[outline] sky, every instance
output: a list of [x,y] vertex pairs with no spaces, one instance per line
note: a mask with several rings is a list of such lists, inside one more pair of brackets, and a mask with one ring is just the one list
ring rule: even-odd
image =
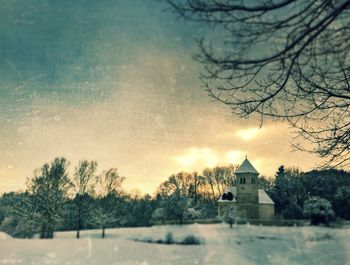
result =
[[32,176],[35,169],[59,156],[65,156],[71,163],[69,169],[71,174],[80,159],[97,160],[99,172],[117,166],[120,174],[126,177],[125,188],[129,190],[137,189],[144,193],[153,193],[159,184],[174,173],[182,171],[194,172],[217,165],[240,164],[246,155],[261,174],[272,177],[279,165],[296,166],[306,171],[316,166],[317,160],[313,155],[292,151],[290,144],[293,134],[285,123],[268,121],[259,129],[259,122],[253,119],[242,120],[232,115],[229,108],[213,100],[201,86],[199,76],[202,66],[191,58],[197,47],[195,39],[204,36],[215,36],[217,32],[199,25],[179,20],[176,15],[166,10],[167,6],[160,1],[150,0],[101,0],[97,1],[89,0],[8,0],[1,4],[0,9],[0,193],[25,189],[25,181]]

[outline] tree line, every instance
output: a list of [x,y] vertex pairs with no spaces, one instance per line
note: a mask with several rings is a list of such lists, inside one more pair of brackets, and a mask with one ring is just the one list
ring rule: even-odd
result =
[[[82,229],[101,229],[101,236],[105,238],[106,228],[119,227],[149,226],[155,224],[175,223],[180,224],[200,219],[217,220],[217,200],[227,186],[235,186],[234,165],[204,169],[200,174],[196,172],[191,173],[181,172],[169,176],[167,180],[160,184],[153,196],[128,193],[123,190],[124,179],[115,167],[97,174],[97,162],[84,160],[79,162],[70,177],[68,173],[69,162],[61,156],[35,170],[33,177],[27,180],[25,192],[12,192],[3,194],[0,200],[0,229],[18,237],[31,237],[37,234],[41,238],[53,238],[54,231],[75,230],[78,239]],[[318,211],[327,211],[340,218],[350,219],[350,173],[342,170],[329,170],[302,172],[296,168],[285,168],[281,166],[276,173],[275,178],[268,178],[263,176],[259,178],[259,187],[265,190],[275,202],[276,215],[288,219],[298,219],[305,218],[305,214],[315,209],[315,204]]]

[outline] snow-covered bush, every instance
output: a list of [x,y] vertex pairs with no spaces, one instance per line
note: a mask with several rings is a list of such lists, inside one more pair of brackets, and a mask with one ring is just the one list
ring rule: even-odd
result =
[[226,207],[226,208],[223,215],[223,221],[229,224],[231,229],[234,223],[244,222],[245,220],[244,216],[243,215],[239,210],[237,206],[229,206],[231,207]]
[[164,208],[160,207],[162,208],[159,208],[155,209],[155,210],[152,214],[152,220],[156,221],[160,221],[164,224],[165,223],[166,213],[164,209]]
[[321,223],[327,224],[335,218],[335,214],[333,210],[330,202],[326,199],[319,197],[315,196],[310,198],[305,202],[304,207],[304,213],[305,217],[310,218],[312,226],[313,225],[317,225]]
[[184,215],[184,219],[187,220],[191,220],[198,219],[202,218],[202,215],[200,210],[197,210],[193,208],[189,208],[185,210]]

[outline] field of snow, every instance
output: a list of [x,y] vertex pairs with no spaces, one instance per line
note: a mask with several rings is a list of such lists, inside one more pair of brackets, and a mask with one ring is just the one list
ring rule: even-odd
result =
[[[106,229],[107,237],[101,240],[99,230],[82,231],[82,239],[76,240],[74,232],[67,232],[57,233],[54,240],[25,239],[14,239],[0,232],[0,264],[127,264],[139,265],[164,264],[234,264],[238,265],[253,264],[263,264],[290,265],[294,264],[317,265],[350,265],[350,229],[333,229],[317,227],[275,227],[244,225],[234,226],[231,230],[226,224],[205,225],[193,224],[195,225],[171,226],[158,226],[147,228]],[[153,239],[151,240],[163,239],[168,232],[172,232],[175,240],[180,240],[189,235],[194,235],[201,238],[205,244],[199,245],[170,245],[138,242],[134,240]]]

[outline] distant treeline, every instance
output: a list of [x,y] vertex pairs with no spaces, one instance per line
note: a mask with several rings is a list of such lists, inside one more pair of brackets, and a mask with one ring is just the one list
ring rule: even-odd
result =
[[[67,170],[69,163],[65,158],[56,158],[35,171],[33,178],[28,179],[25,192],[12,192],[3,194],[0,200],[0,229],[14,236],[21,237],[31,237],[36,234],[43,238],[53,238],[54,231],[71,230],[76,230],[79,239],[81,229],[93,229],[100,228],[104,238],[106,228],[146,226],[169,222],[181,224],[196,219],[217,218],[217,199],[227,186],[235,186],[234,166],[207,168],[200,174],[182,172],[172,175],[160,185],[153,196],[147,195],[142,196],[125,192],[122,187],[125,178],[121,176],[115,167],[105,171],[101,174],[97,174],[97,161],[81,161],[74,169],[73,173],[70,177]],[[278,170],[274,178],[260,177],[260,188],[264,188],[274,201],[277,215],[286,218],[297,219],[305,217],[305,208],[317,206],[320,211],[328,203],[337,217],[350,219],[350,173],[342,170],[334,170],[312,171],[304,173],[294,168],[285,169],[282,165]],[[314,204],[313,198],[318,198]]]

